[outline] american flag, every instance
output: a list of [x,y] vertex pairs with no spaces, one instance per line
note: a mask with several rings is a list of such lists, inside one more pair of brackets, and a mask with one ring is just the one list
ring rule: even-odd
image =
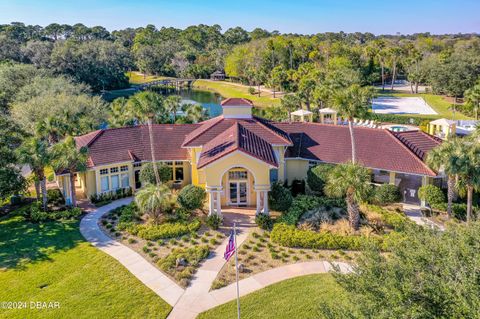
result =
[[235,246],[234,231],[232,230],[229,237],[229,241],[228,241],[224,255],[225,260],[228,261],[230,258],[235,252]]

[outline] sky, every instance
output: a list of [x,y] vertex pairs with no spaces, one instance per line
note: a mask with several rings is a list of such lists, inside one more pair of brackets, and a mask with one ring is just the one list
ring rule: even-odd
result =
[[480,33],[480,0],[403,0],[399,1],[345,0],[215,0],[48,0],[0,0],[0,23],[21,22],[45,26],[53,22],[64,24],[82,23],[88,26],[102,25],[111,31],[128,27],[137,27],[153,24],[159,28],[163,26],[183,28],[187,26],[201,23],[210,25],[219,24],[224,31],[230,27],[240,26],[249,31],[256,27],[264,28],[270,31],[277,30],[283,33],[293,33],[312,34],[322,32],[371,32],[375,34],[409,34],[423,32],[429,32],[433,34],[456,33]]

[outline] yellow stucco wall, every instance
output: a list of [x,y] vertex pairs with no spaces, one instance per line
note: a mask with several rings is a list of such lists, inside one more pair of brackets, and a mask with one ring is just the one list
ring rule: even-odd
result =
[[242,152],[237,151],[226,156],[216,161],[210,165],[201,169],[200,171],[204,171],[206,178],[206,185],[216,187],[221,186],[222,179],[225,172],[234,167],[242,167],[247,169],[254,177],[256,185],[270,185],[269,176],[269,171],[270,167],[265,163]]
[[300,180],[306,178],[309,167],[309,161],[307,160],[293,159],[287,159],[286,162],[286,177],[289,184],[291,184],[293,180],[297,179]]

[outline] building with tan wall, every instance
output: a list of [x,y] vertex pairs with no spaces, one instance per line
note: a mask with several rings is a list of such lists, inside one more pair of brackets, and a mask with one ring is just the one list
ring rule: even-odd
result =
[[[224,111],[222,115],[197,124],[163,124],[153,125],[153,138],[156,160],[172,167],[173,174],[172,179],[178,187],[191,183],[205,188],[208,194],[210,213],[220,213],[223,206],[253,206],[260,212],[268,212],[268,192],[273,182],[285,182],[290,184],[295,180],[305,179],[309,168],[322,163],[342,163],[351,160],[351,141],[347,126],[306,122],[276,123],[252,115],[252,102],[246,99],[233,98],[222,101]],[[354,127],[358,162],[372,171],[372,182],[396,184],[401,189],[405,201],[418,202],[417,189],[439,176],[424,163],[427,152],[439,144],[441,140],[420,131],[394,132],[383,129]],[[76,138],[77,147],[87,147],[89,151],[88,168],[85,172],[76,172],[76,188],[80,195],[89,196],[126,188],[138,189],[142,187],[139,177],[142,164],[152,162],[148,126],[138,126],[99,130]],[[69,174],[57,175],[57,181],[68,202],[70,197]]]

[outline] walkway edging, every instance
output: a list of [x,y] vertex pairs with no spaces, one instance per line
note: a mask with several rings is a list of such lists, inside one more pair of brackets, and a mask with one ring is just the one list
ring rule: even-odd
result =
[[146,260],[139,254],[130,248],[107,236],[100,228],[98,224],[99,219],[105,214],[118,207],[129,204],[132,200],[131,197],[118,200],[99,208],[83,217],[80,223],[80,232],[92,245],[114,258],[124,266],[128,271],[169,304],[173,307],[180,298],[184,291],[181,287]]

